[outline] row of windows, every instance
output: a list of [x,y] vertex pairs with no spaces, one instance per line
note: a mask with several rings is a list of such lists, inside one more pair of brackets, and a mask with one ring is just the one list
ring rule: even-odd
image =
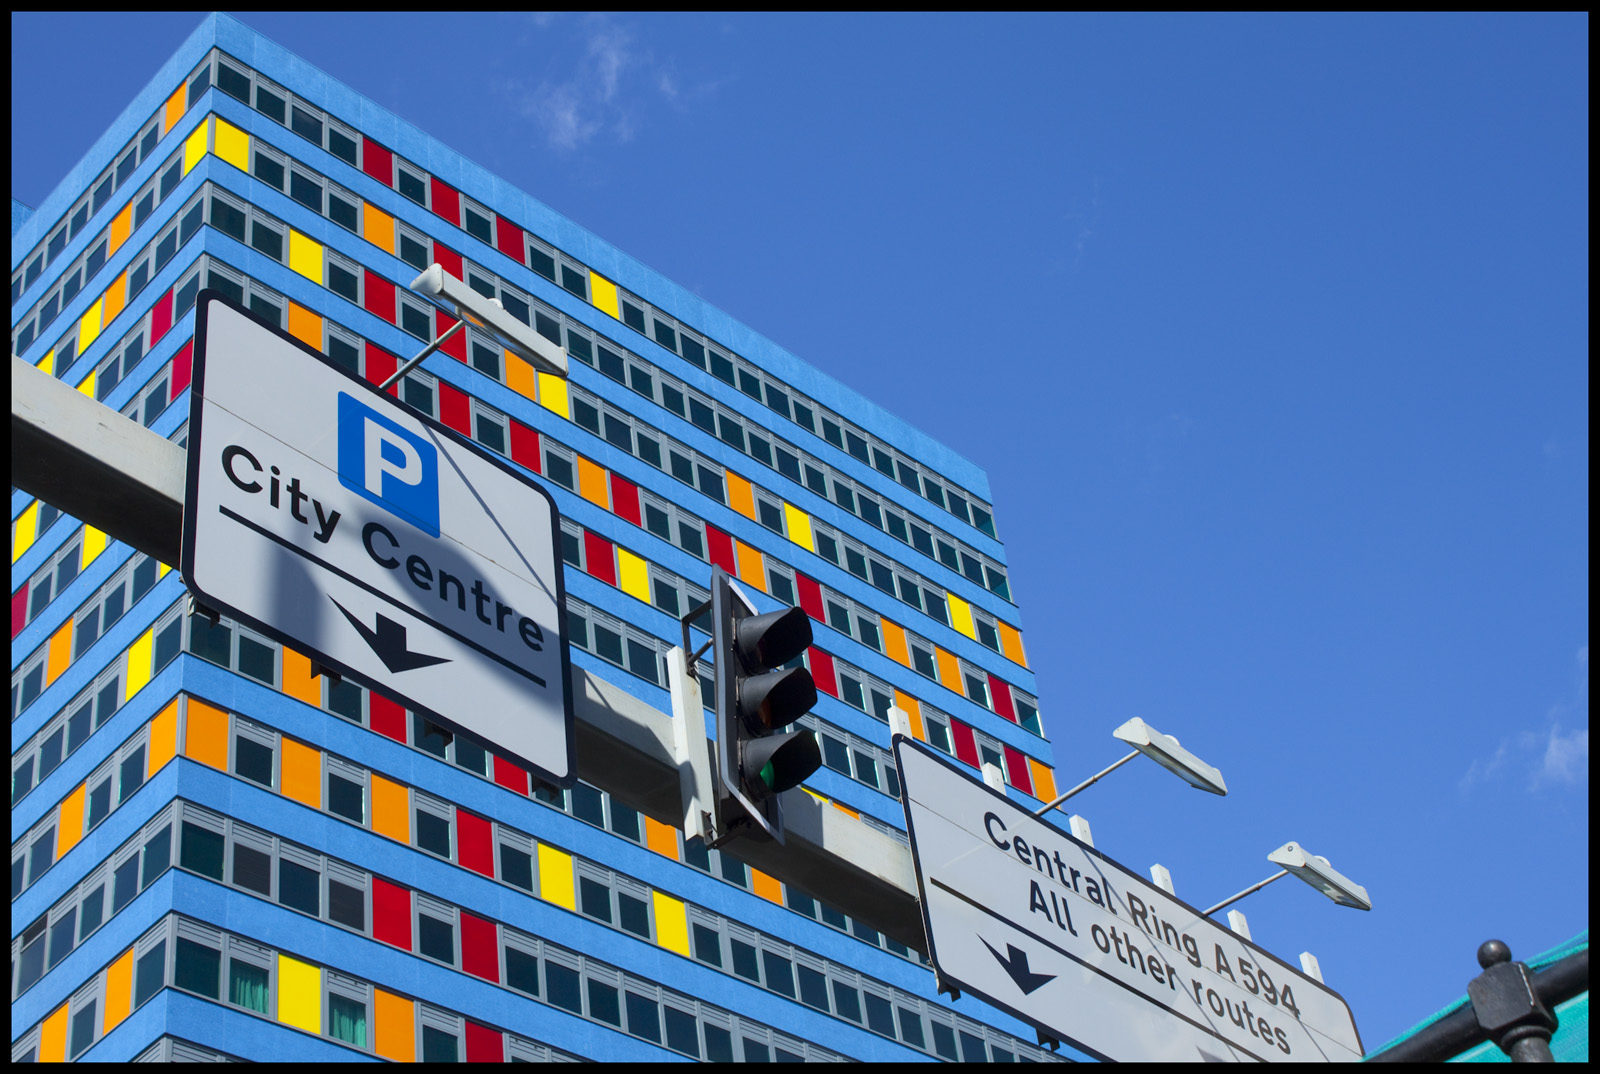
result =
[[[590,294],[590,273],[532,236],[365,137],[343,127],[332,116],[299,101],[289,106],[293,119],[287,121],[281,103],[286,94],[272,87],[263,106],[259,75],[256,99],[251,100],[247,84],[252,73],[234,72],[228,77],[235,83],[233,96],[286,126],[451,224],[579,297],[590,300],[637,331],[755,399],[990,536],[995,534],[991,513],[982,502],[923,472],[917,465],[830,412],[809,402],[772,377],[735,357],[725,357],[675,320],[628,294],[601,296],[601,290],[616,291],[609,283]],[[428,264],[424,237],[414,233],[409,248],[402,241],[391,250],[420,269]],[[646,331],[647,312],[653,332]]]

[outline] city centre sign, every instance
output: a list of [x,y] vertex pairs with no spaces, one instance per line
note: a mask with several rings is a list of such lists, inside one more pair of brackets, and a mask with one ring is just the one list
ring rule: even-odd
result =
[[929,948],[935,971],[945,983],[972,993],[1101,1059],[1127,1061],[1357,1061],[1364,1052],[1348,1007],[1338,994],[976,780],[921,742],[896,735],[894,744]]
[[196,598],[444,726],[486,741],[545,780],[564,785],[574,780],[571,675],[565,632],[557,508],[546,490],[434,420],[412,410],[215,292],[206,291],[197,304],[182,564],[183,579]]

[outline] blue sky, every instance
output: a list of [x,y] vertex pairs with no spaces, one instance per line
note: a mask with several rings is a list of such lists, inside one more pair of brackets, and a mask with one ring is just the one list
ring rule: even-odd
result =
[[[1269,874],[1268,851],[1297,839],[1371,891],[1371,914],[1340,908],[1290,878],[1242,902],[1257,942],[1290,961],[1309,948],[1352,1007],[1370,1049],[1464,992],[1478,943],[1494,935],[1526,958],[1588,927],[1588,18],[1580,16],[1350,17],[241,15],[247,23],[986,467],[1061,781],[1084,778],[1120,755],[1110,730],[1139,715],[1224,771],[1229,797],[1202,796],[1142,760],[1074,799],[1103,850],[1135,869],[1167,864],[1181,896],[1205,906]],[[37,205],[200,20],[190,14],[13,15],[12,194]]]

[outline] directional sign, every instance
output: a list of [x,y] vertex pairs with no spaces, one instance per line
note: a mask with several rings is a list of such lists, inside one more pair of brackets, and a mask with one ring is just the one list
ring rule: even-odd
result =
[[1005,1009],[1046,1033],[1104,1059],[1128,1061],[1355,1061],[1364,1053],[1349,1008],[1337,994],[966,774],[942,756],[917,741],[896,735],[894,743],[929,947],[935,970],[943,980]]
[[220,610],[445,726],[486,741],[548,781],[564,784],[574,779],[571,678],[565,633],[557,509],[547,491],[439,423],[407,407],[214,291],[198,296],[182,564],[184,581],[202,604]]

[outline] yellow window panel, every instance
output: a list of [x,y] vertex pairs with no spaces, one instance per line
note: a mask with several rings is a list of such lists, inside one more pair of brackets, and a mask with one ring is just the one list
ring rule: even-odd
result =
[[153,648],[153,628],[139,636],[128,650],[127,665],[126,696],[129,700],[150,681],[152,670]]
[[751,520],[756,520],[756,514],[751,483],[731,470],[726,472],[729,498],[729,506]]
[[970,604],[952,593],[947,593],[952,626],[964,635],[976,641],[976,634]]
[[374,1050],[379,1056],[397,1062],[415,1062],[415,1041],[417,1033],[413,1002],[375,987],[374,992]]
[[73,623],[70,618],[49,640],[46,662],[45,682],[47,686],[55,681],[58,676],[67,668],[71,661],[72,631]]
[[540,892],[541,898],[571,910],[576,910],[572,859],[570,855],[554,847],[540,843],[538,849]]
[[41,1026],[38,1060],[42,1062],[64,1062],[69,1006],[65,1003],[45,1019]]
[[507,350],[505,354],[506,382],[508,387],[531,401],[536,401],[537,397],[535,371],[529,362]]
[[885,646],[885,653],[892,659],[904,666],[910,667],[911,663],[906,633],[903,628],[886,619],[880,619]]
[[248,174],[249,135],[217,116],[215,120],[214,152],[221,159]]
[[671,826],[645,816],[646,842],[650,850],[673,860],[678,860],[677,830]]
[[609,493],[605,469],[586,458],[580,455],[577,460],[579,492],[585,499],[599,507],[609,510]]
[[18,517],[14,526],[12,559],[13,563],[30,548],[36,539],[39,501],[34,500]]
[[203,159],[206,154],[209,142],[209,122],[201,122],[185,141],[184,152],[183,174],[187,175],[191,169]]
[[805,787],[800,788],[817,802],[820,804],[828,804],[829,800]]
[[56,860],[61,858],[81,840],[83,833],[86,784],[80,784],[60,805],[58,817]]
[[102,325],[102,301],[96,300],[86,311],[80,320],[78,346],[79,353],[83,352],[99,336]]
[[284,795],[316,809],[321,809],[322,772],[320,751],[286,737],[282,739],[281,790]]
[[1019,630],[1003,622],[999,622],[999,629],[1002,645],[1002,650],[1008,658],[1024,667],[1028,666]]
[[649,605],[650,599],[647,564],[643,559],[618,546],[617,550],[619,587],[625,592],[643,602]]
[[321,707],[321,684],[317,677],[313,675],[311,661],[308,657],[286,646],[283,649],[283,692],[313,707]]
[[757,550],[736,539],[736,553],[739,578],[765,592],[768,587],[765,575],[763,555]]
[[146,779],[153,778],[158,771],[176,755],[177,745],[178,699],[174,699],[153,718],[150,725],[148,771]]
[[[290,334],[317,350],[322,350],[323,340],[322,317],[290,300],[288,322]],[[319,258],[318,264],[319,268],[321,263]]]
[[126,298],[126,271],[115,279],[106,292],[103,300],[104,304],[103,321],[105,326],[111,325],[124,307]]
[[364,203],[363,222],[363,235],[369,242],[390,253],[394,253],[394,218],[370,203]]
[[783,904],[781,883],[775,878],[752,867],[751,872],[753,891],[760,897],[779,905]]
[[158,562],[158,578],[162,578],[171,568],[167,564]]
[[277,1020],[317,1035],[321,1032],[322,993],[320,968],[280,953],[278,957],[278,977]]
[[683,902],[660,891],[653,891],[657,942],[659,946],[676,952],[686,957],[690,957],[686,911]]
[[115,253],[126,241],[131,233],[133,205],[131,201],[112,220],[109,233],[108,256]]
[[77,390],[83,394],[90,398],[94,398],[96,379],[96,374],[94,370],[91,370],[87,377],[79,384]]
[[815,551],[810,516],[786,502],[784,506],[786,526],[789,539],[794,543],[810,551]]
[[373,773],[371,778],[372,784],[372,826],[374,831],[404,844],[409,844],[410,837],[408,793],[405,787]]
[[222,710],[191,697],[188,701],[185,724],[184,756],[208,765],[221,771],[228,771],[228,714]]
[[538,401],[541,405],[562,417],[570,420],[567,383],[564,378],[548,373],[538,372]]
[[936,660],[940,683],[959,694],[963,693],[959,664],[953,655],[936,647]]
[[590,270],[590,285],[593,298],[593,305],[615,318],[620,319],[620,309],[617,289],[614,283]]
[[55,351],[53,348],[45,354],[36,367],[48,375],[54,375],[54,365]]
[[163,135],[171,130],[183,116],[186,110],[186,86],[181,84],[166,102],[163,130]]
[[1053,770],[1030,756],[1027,761],[1036,798],[1042,802],[1052,801],[1058,794],[1053,776]]
[[[324,283],[324,262],[323,245],[291,228],[289,247],[289,263],[292,270],[320,285]],[[320,334],[315,344],[320,349]]]
[[131,947],[107,968],[102,1033],[107,1035],[128,1016],[131,1007],[133,952]]

